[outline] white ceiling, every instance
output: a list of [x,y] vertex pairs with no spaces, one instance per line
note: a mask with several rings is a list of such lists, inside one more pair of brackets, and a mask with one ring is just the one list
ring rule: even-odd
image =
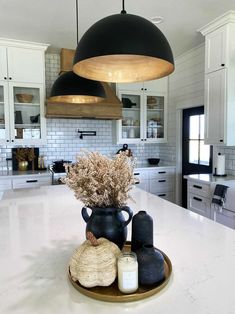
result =
[[[0,0],[0,37],[46,43],[50,44],[52,50],[64,47],[67,48],[76,48],[76,43],[75,0]],[[126,0],[125,3],[127,13],[136,14],[144,17],[148,19],[154,16],[162,16],[165,20],[158,26],[166,36],[172,48],[175,57],[203,42],[203,38],[201,34],[197,33],[197,29],[229,10],[235,10],[235,0],[166,0],[162,1],[154,0]],[[79,0],[79,38],[94,23],[100,19],[109,15],[119,13],[121,9],[122,0]]]

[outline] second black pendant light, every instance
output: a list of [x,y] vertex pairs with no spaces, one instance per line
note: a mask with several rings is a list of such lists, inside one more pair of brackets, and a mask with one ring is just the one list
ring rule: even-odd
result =
[[[50,95],[49,101],[56,103],[56,102],[61,103],[61,102],[66,103],[97,103],[102,101],[105,97],[105,92],[103,87],[101,83],[97,81],[93,80],[87,79],[76,74],[72,71],[64,73],[57,78],[52,87]],[[77,38],[77,44],[78,42],[78,0],[76,0],[76,16]]]
[[126,13],[124,6],[124,0],[122,0],[122,13],[109,16],[97,22],[87,30],[78,44],[74,60],[73,71],[81,76],[92,79],[107,82],[130,82],[145,81],[163,77],[168,75],[174,71],[174,60],[170,45],[162,32],[151,22],[139,16]]

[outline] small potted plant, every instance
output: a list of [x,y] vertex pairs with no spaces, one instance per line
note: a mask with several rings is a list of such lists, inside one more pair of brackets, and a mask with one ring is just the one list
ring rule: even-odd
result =
[[[131,220],[133,214],[130,208],[126,206],[126,202],[130,197],[129,193],[134,183],[134,163],[133,159],[127,156],[125,152],[118,154],[112,159],[109,158],[97,152],[89,152],[79,156],[76,163],[65,165],[67,176],[64,181],[74,192],[77,199],[81,200],[86,205],[82,209],[82,216],[87,224],[86,232],[90,231],[94,234],[96,238],[104,237],[115,243],[122,248],[126,240],[127,234],[127,229],[126,227]],[[126,221],[121,211],[126,211],[129,217]],[[87,210],[88,206],[91,210],[91,214],[89,217]]]

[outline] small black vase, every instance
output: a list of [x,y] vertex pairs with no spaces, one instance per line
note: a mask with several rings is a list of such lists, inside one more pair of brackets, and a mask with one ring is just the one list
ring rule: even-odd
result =
[[146,211],[140,211],[133,217],[132,222],[132,229],[131,246],[131,250],[134,252],[139,249],[145,244],[148,244],[153,245],[153,220],[150,215],[147,214]]
[[155,284],[162,281],[165,277],[164,268],[164,258],[162,254],[156,249],[152,245],[148,245],[146,244],[140,249],[136,251],[137,258],[138,262],[138,272],[139,284],[144,285],[150,285]]
[[[87,224],[86,228],[86,232],[91,231],[97,239],[98,238],[103,237],[118,245],[119,248],[122,249],[125,243],[127,236],[127,226],[131,220],[133,214],[131,209],[127,205],[120,208],[91,208],[92,213],[89,217],[86,206],[82,208],[82,216]],[[129,217],[126,221],[122,213],[123,211],[127,212]]]

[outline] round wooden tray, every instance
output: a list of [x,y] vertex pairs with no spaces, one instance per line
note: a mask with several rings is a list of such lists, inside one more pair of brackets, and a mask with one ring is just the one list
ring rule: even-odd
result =
[[[117,278],[111,286],[105,287],[98,286],[93,288],[86,288],[81,285],[78,281],[73,281],[69,269],[68,270],[68,276],[72,284],[78,291],[87,296],[95,299],[104,301],[113,302],[127,302],[140,300],[151,296],[157,293],[163,289],[168,283],[172,273],[172,266],[171,262],[169,258],[165,253],[158,249],[162,253],[164,258],[165,278],[164,280],[157,284],[149,286],[142,286],[140,285],[137,291],[133,293],[129,294],[123,294],[120,290],[119,292]],[[122,251],[131,251],[131,243],[127,242],[124,247]]]

